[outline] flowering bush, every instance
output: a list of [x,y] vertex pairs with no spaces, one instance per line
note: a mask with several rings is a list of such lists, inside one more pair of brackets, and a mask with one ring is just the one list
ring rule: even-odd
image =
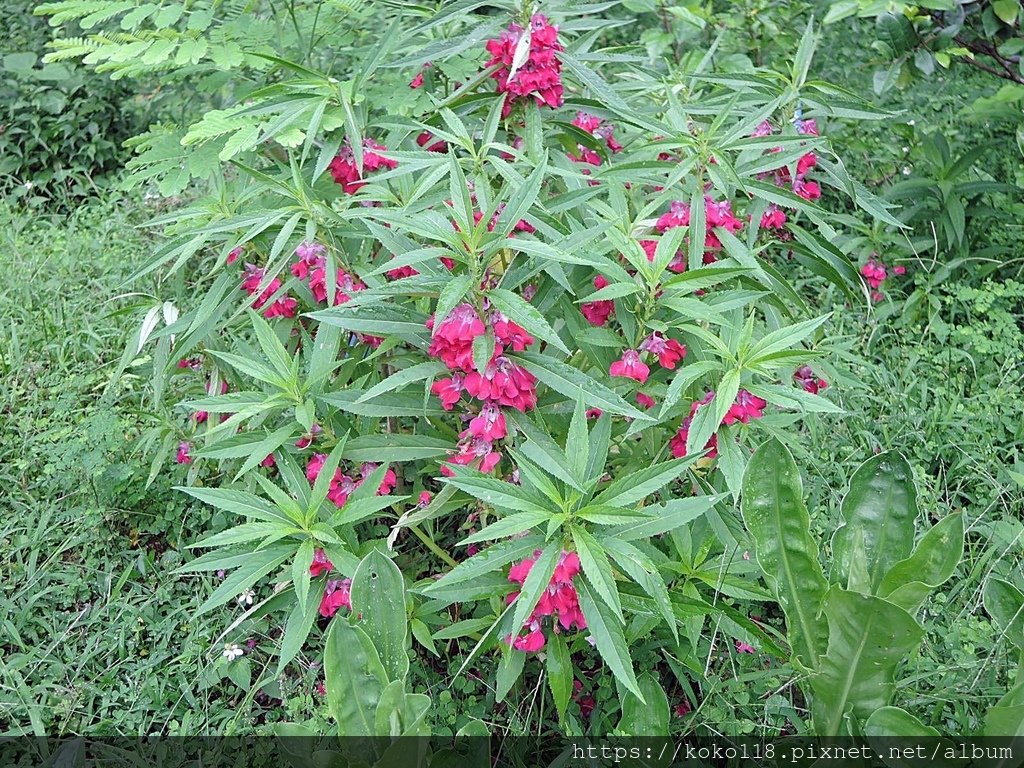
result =
[[[155,396],[194,390],[151,435],[156,470],[175,448],[189,495],[239,517],[238,524],[195,544],[207,552],[184,567],[190,572],[228,570],[203,612],[274,579],[280,585],[249,614],[287,613],[277,671],[299,654],[320,617],[359,624],[368,617],[350,612],[358,563],[376,548],[401,562],[411,601],[402,614],[419,646],[473,637],[462,670],[485,654],[501,654],[497,698],[503,698],[527,664],[544,663],[558,713],[576,701],[573,658],[595,650],[630,699],[655,695],[634,671],[629,649],[640,637],[671,645],[711,616],[744,646],[786,655],[774,633],[716,596],[723,589],[746,595],[742,574],[727,581],[701,565],[712,555],[726,564],[744,536],[736,509],[752,432],[783,429],[803,412],[839,412],[822,394],[827,383],[809,367],[824,323],[793,283],[801,266],[855,297],[861,281],[818,200],[833,196],[893,224],[885,207],[846,174],[824,135],[830,117],[870,114],[855,98],[807,77],[816,37],[808,26],[789,73],[728,75],[701,68],[673,81],[596,51],[583,10],[551,3],[540,13],[498,17],[443,11],[414,25],[388,5],[391,24],[348,71],[271,58],[277,76],[235,107],[210,113],[189,129],[183,143],[232,164],[216,195],[164,220],[169,238],[148,269],[187,269],[195,298],[160,329],[145,324],[127,357],[152,342]],[[414,105],[397,116],[378,92],[388,88]]]

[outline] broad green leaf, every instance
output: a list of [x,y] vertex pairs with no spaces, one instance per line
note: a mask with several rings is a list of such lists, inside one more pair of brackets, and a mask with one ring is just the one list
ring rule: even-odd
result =
[[950,579],[963,556],[964,534],[963,512],[957,512],[943,518],[924,535],[908,558],[895,564],[884,576],[878,591],[879,596],[884,597],[913,613],[920,606],[904,604],[893,598],[893,594],[901,587],[912,582],[924,583],[933,589]]
[[813,693],[812,710],[815,732],[822,737],[842,735],[844,719],[848,714],[864,720],[879,708],[889,705],[895,688],[894,678],[896,667],[917,648],[923,637],[923,630],[905,610],[881,598],[847,591],[833,585],[825,597],[823,611],[828,623],[828,648],[820,661],[819,670],[810,680]]
[[636,737],[668,736],[670,717],[669,701],[663,688],[651,673],[646,673],[639,678],[638,685],[643,694],[643,700],[627,692],[622,698],[622,713],[616,732]]
[[986,583],[983,595],[985,610],[995,621],[1002,635],[1019,649],[1024,652],[1024,594],[1010,582],[990,576]]
[[361,561],[352,579],[351,590],[352,614],[360,616],[359,624],[373,643],[389,680],[396,681],[404,679],[409,669],[408,646],[408,620],[406,612],[405,588],[402,573],[392,560],[378,550],[374,550]]
[[827,644],[827,628],[818,616],[828,585],[818,559],[818,548],[809,531],[810,520],[803,499],[800,473],[789,450],[777,440],[772,439],[758,448],[750,459],[744,476],[741,506],[743,521],[755,541],[756,560],[787,618],[787,631],[794,659],[808,668],[816,669]]
[[836,531],[832,540],[832,548],[839,581],[845,583],[849,575],[852,539],[857,529],[863,532],[868,571],[872,590],[876,592],[885,574],[897,563],[911,555],[915,536],[915,522],[918,512],[912,469],[905,459],[893,450],[873,457],[860,466],[851,478],[850,489],[842,503],[841,510],[843,523]]
[[574,684],[574,668],[563,635],[552,633],[548,639],[545,659],[548,682],[560,721],[564,719],[566,709],[572,693]]
[[390,681],[370,638],[360,627],[351,625],[341,616],[332,620],[326,639],[324,661],[325,683],[329,711],[337,722],[339,736],[372,736],[376,734],[376,709],[384,689]]
[[656,464],[624,476],[613,482],[592,500],[591,504],[618,507],[625,507],[643,500],[676,479],[695,461],[696,457],[685,457]]

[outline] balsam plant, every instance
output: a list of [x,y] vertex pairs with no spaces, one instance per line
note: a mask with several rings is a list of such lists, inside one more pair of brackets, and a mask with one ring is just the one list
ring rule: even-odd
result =
[[814,731],[820,736],[860,735],[867,726],[877,726],[880,718],[891,717],[898,665],[920,645],[925,633],[915,617],[929,595],[952,576],[963,555],[964,513],[952,513],[927,529],[916,543],[917,497],[911,466],[896,452],[884,452],[866,461],[854,474],[841,508],[842,521],[831,539],[833,568],[826,577],[803,499],[800,472],[789,450],[775,439],[758,448],[747,467],[743,486],[742,517],[754,540],[758,564],[786,616],[786,631],[795,667],[806,674]]
[[[277,673],[298,654],[321,617],[345,622],[362,559],[374,548],[394,553],[412,597],[405,617],[419,647],[470,640],[460,669],[498,651],[498,699],[542,652],[555,705],[564,716],[574,688],[573,655],[595,646],[634,712],[659,686],[635,675],[629,648],[643,637],[664,648],[696,642],[708,617],[770,650],[774,636],[717,595],[749,595],[729,566],[743,530],[731,503],[740,495],[750,431],[785,432],[805,412],[839,413],[812,369],[827,318],[810,305],[794,278],[814,274],[855,301],[862,283],[819,199],[827,195],[898,227],[885,205],[849,176],[822,134],[826,121],[880,116],[857,97],[809,76],[816,31],[808,24],[788,72],[716,73],[713,54],[686,57],[686,68],[651,70],[644,57],[600,48],[602,29],[618,21],[605,3],[549,3],[539,10],[509,3],[458,2],[433,8],[380,3],[372,40],[346,38],[346,56],[331,56],[329,39],[300,61],[242,47],[245,63],[270,62],[262,86],[194,123],[173,149],[165,143],[145,175],[187,174],[199,166],[214,181],[211,195],[158,221],[168,238],[141,273],[160,270],[188,284],[192,296],[164,320],[155,312],[126,349],[122,368],[146,366],[152,373],[154,475],[172,454],[188,472],[187,493],[237,518],[238,524],[195,545],[210,550],[184,570],[229,572],[202,610],[208,611],[275,578],[279,587],[245,615],[287,614]],[[349,626],[329,630],[328,646],[363,642]],[[293,16],[297,32],[320,4],[310,2]],[[201,16],[194,39],[214,22]]]

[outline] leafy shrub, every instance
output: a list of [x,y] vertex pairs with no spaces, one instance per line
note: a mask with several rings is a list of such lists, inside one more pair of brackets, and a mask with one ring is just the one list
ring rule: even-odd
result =
[[[747,617],[742,601],[765,596],[739,552],[747,539],[736,511],[751,430],[779,434],[806,412],[837,413],[811,367],[824,322],[795,288],[788,256],[854,299],[861,280],[818,199],[848,197],[851,206],[896,226],[886,206],[848,175],[819,130],[830,117],[875,115],[867,104],[808,75],[816,34],[808,25],[788,72],[715,73],[709,56],[691,72],[650,72],[644,58],[592,49],[600,6],[551,6],[541,15],[472,12],[471,2],[434,13],[374,6],[376,34],[344,37],[344,58],[328,44],[312,45],[318,6],[297,8],[294,37],[276,41],[304,55],[243,54],[243,100],[208,113],[186,129],[141,138],[136,179],[159,179],[177,190],[194,176],[213,181],[213,195],[157,220],[169,237],[140,274],[162,271],[189,287],[181,307],[154,302],[121,362],[152,369],[152,406],[163,423],[147,435],[157,468],[171,457],[188,470],[187,493],[239,520],[194,545],[209,551],[184,567],[189,572],[230,571],[199,611],[206,613],[240,596],[252,606],[245,618],[286,615],[276,671],[282,673],[316,632],[318,615],[338,626],[355,601],[360,563],[382,551],[399,563],[409,600],[403,614],[419,654],[435,653],[441,641],[459,650],[459,675],[487,654],[496,656],[496,700],[502,702],[542,649],[553,702],[567,732],[586,720],[575,659],[597,657],[619,685],[608,705],[623,732],[668,731],[669,706],[663,683],[653,674],[637,675],[631,650],[657,660],[669,649],[682,657],[675,676],[689,688],[705,626],[788,660],[778,629]],[[209,66],[208,36],[231,26],[199,6],[162,23],[178,67]],[[136,15],[125,22],[136,38],[87,40],[80,51],[116,70],[124,53],[159,45]],[[83,18],[83,3],[46,6],[59,19]],[[270,577],[280,586],[257,600]]]

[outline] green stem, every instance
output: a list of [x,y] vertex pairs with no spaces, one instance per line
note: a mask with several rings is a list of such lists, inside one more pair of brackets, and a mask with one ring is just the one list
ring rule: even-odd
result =
[[408,527],[427,547],[427,548],[447,564],[454,568],[459,564],[445,552],[426,534],[417,526],[413,525]]

